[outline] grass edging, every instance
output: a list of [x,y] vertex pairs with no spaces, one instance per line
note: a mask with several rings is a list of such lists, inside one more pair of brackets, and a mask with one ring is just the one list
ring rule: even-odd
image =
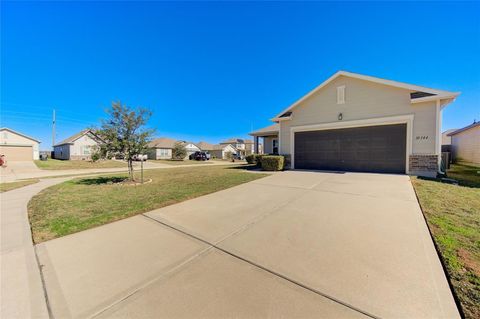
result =
[[440,251],[440,250],[431,230],[425,215],[424,209],[418,196],[417,191],[415,187],[412,182],[411,177],[410,178],[410,182],[414,191],[416,198],[418,204],[422,213],[423,220],[428,230],[431,241],[432,240],[433,244],[441,265],[447,281],[448,285],[453,297],[461,318],[465,318],[465,314],[461,303],[459,298],[455,290],[446,266],[446,262],[443,256]]

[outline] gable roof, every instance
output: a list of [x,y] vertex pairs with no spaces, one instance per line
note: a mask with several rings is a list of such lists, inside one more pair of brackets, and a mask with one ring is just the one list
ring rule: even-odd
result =
[[260,129],[249,133],[249,135],[255,136],[258,135],[258,136],[262,136],[262,134],[270,134],[279,133],[280,125],[277,123],[271,125]]
[[54,145],[55,146],[59,146],[67,144],[72,144],[78,139],[83,136],[87,134],[89,134],[93,135],[93,138],[97,140],[102,140],[90,129],[85,129],[73,135]]
[[458,96],[461,92],[452,92],[434,89],[385,79],[344,71],[338,71],[318,86],[270,120],[277,122],[283,120],[290,119],[291,113],[287,115],[285,114],[328,84],[335,79],[341,76],[349,77],[394,87],[401,88],[412,91],[413,95],[411,95],[411,103],[417,103],[440,99],[453,99]]
[[467,126],[460,129],[458,129],[452,132],[447,134],[447,136],[452,136],[462,132],[478,126],[480,126],[480,121],[476,122],[474,122],[471,124]]
[[196,144],[198,148],[199,147],[202,150],[212,150],[214,149],[214,145],[206,142],[201,141]]
[[152,148],[162,148],[173,149],[175,143],[180,141],[174,139],[163,137],[162,138],[158,138],[151,141],[147,144],[147,147]]
[[40,140],[36,139],[24,134],[14,130],[6,127],[2,127],[1,129],[0,127],[0,131],[5,131],[3,130],[9,131],[13,133],[21,136],[34,141],[40,143],[41,143]]
[[253,144],[253,140],[238,138],[233,138],[220,142],[220,144],[238,144],[236,143],[243,144]]

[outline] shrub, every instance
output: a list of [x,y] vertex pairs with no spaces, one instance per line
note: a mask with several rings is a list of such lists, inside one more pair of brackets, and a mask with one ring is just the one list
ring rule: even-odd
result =
[[261,165],[261,158],[265,155],[261,154],[251,154],[246,156],[246,160],[248,164],[256,164],[259,168]]
[[98,162],[96,161],[100,160],[100,154],[97,152],[96,152],[92,154],[91,157],[92,162]]
[[256,154],[249,154],[251,155],[247,155],[246,158],[245,158],[248,164],[256,164]]
[[261,156],[261,166],[263,170],[270,171],[279,171],[284,169],[284,165],[285,159],[284,161],[284,156],[278,155],[263,155],[265,156]]
[[175,142],[175,143],[172,150],[172,158],[176,160],[183,160],[187,155],[187,151],[185,146],[184,143],[180,142]]

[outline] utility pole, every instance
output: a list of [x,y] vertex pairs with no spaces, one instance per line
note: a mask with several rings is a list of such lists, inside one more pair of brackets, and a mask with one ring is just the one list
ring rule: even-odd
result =
[[52,149],[53,151],[53,147],[55,144],[55,134],[56,118],[55,109],[53,109],[52,127]]

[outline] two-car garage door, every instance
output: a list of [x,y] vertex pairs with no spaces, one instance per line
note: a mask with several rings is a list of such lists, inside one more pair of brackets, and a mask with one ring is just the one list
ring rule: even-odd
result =
[[394,173],[405,173],[406,159],[406,124],[396,124],[394,125],[386,125],[350,128],[301,132],[294,133],[294,164],[296,169],[313,169],[347,171]]
[[1,145],[0,148],[0,154],[5,155],[7,161],[32,161],[33,157],[33,150],[32,146],[23,146]]

